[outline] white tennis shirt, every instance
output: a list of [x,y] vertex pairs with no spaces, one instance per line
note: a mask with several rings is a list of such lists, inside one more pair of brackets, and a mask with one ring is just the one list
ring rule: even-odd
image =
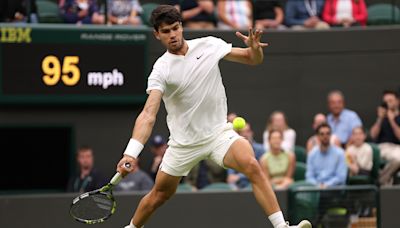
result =
[[167,51],[155,63],[152,71],[148,79],[148,87],[146,91],[148,94],[152,90],[156,89],[163,92],[163,99],[167,113],[167,124],[170,131],[170,139],[168,144],[172,146],[194,146],[206,144],[215,136],[222,132],[227,122],[227,99],[218,64],[220,60],[231,51],[232,45],[227,43],[221,39],[209,36],[209,37],[200,38],[186,41],[189,47],[185,56],[172,54]]

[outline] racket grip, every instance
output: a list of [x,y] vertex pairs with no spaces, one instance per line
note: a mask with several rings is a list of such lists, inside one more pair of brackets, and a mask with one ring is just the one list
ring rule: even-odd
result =
[[122,180],[122,176],[118,171],[112,178],[110,182],[111,184],[115,186],[116,185]]

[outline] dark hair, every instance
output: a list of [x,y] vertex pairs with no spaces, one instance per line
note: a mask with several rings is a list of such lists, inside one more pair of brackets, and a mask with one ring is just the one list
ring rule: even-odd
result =
[[315,131],[316,131],[317,135],[318,134],[320,129],[323,128],[329,128],[331,131],[331,129],[330,125],[326,123],[323,123],[321,124],[317,127]]
[[181,14],[174,6],[170,5],[160,5],[152,11],[150,21],[156,31],[158,31],[159,27],[162,23],[165,23],[169,25],[174,23],[177,22],[182,22],[182,18]]
[[82,146],[80,146],[77,151],[77,155],[78,154],[84,151],[92,151],[92,148],[90,146],[84,145]]
[[384,90],[383,92],[383,96],[388,95],[388,94],[393,95],[397,98],[399,98],[399,95],[396,91],[392,90]]

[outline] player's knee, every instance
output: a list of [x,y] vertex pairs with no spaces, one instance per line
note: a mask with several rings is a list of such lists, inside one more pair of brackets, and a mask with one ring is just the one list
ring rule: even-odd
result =
[[251,159],[247,162],[247,164],[244,173],[250,180],[253,180],[259,176],[261,176],[260,175],[262,171],[260,166],[258,162],[255,158]]
[[153,193],[154,201],[156,206],[160,206],[161,205],[172,197],[174,193],[173,191],[156,191]]

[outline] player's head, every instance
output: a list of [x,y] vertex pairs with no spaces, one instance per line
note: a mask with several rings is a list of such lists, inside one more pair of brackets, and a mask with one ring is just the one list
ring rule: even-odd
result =
[[93,168],[94,159],[93,156],[93,149],[87,146],[82,146],[78,149],[77,154],[77,161],[81,169],[84,169],[89,170]]
[[326,147],[329,146],[330,142],[331,132],[331,128],[327,123],[323,123],[317,127],[316,131],[319,141],[320,139],[321,145]]
[[172,53],[178,52],[182,48],[184,44],[183,33],[182,21],[182,17],[180,13],[174,6],[168,5],[161,5],[152,11],[150,20],[153,26],[154,30],[154,34],[157,39],[160,40],[163,45]]

